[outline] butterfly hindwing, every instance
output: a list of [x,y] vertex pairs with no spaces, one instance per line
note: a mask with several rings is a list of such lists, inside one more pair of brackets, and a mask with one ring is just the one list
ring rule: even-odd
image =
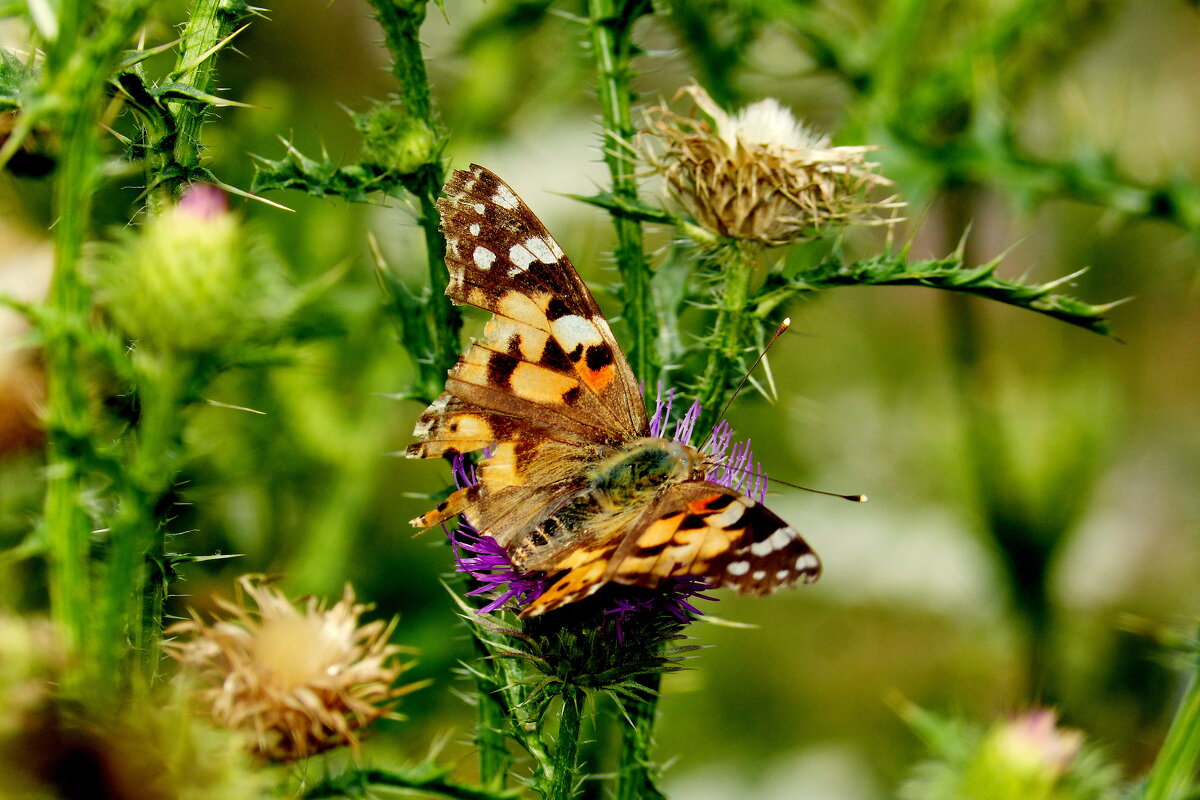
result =
[[714,483],[696,480],[673,485],[619,536],[589,541],[572,550],[557,563],[561,573],[550,587],[524,609],[522,616],[535,616],[591,595],[609,582],[655,589],[671,578],[700,577],[712,588],[731,587],[744,594],[767,594],[784,585],[813,582],[819,577],[821,566],[817,555],[793,528],[752,498]]
[[742,593],[765,594],[798,581],[808,583],[817,580],[822,566],[814,551],[794,529],[760,503],[746,495],[708,481],[697,480],[671,485],[639,525],[631,528],[614,557],[608,576],[611,581],[630,585],[655,586],[667,577],[694,576],[703,578],[712,588],[731,587]]

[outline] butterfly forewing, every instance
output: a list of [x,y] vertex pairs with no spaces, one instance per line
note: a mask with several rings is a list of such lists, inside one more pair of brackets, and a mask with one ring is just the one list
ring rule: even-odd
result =
[[[549,428],[558,421],[579,435],[623,438],[644,435],[648,422],[637,382],[592,295],[553,237],[511,188],[488,170],[473,164],[470,171],[456,171],[446,186],[446,198],[439,200],[450,278],[447,294],[457,302],[470,304],[492,312],[483,340],[474,345],[451,374],[447,391],[482,406],[531,416],[533,422]],[[505,394],[504,398],[491,396],[488,390]]]

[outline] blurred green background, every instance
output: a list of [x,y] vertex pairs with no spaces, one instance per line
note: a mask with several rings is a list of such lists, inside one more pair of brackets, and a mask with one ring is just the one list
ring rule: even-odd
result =
[[[770,355],[779,402],[744,392],[728,416],[772,475],[790,482],[871,496],[864,507],[777,487],[768,502],[822,554],[826,571],[819,584],[765,599],[724,597],[704,610],[739,627],[698,622],[690,632],[706,649],[665,684],[658,747],[669,797],[885,798],[921,749],[886,701],[897,694],[929,708],[987,719],[1039,701],[1057,703],[1067,725],[1084,728],[1134,775],[1148,766],[1182,685],[1147,629],[1186,626],[1200,613],[1200,315],[1196,314],[1200,204],[1188,215],[1126,213],[1118,191],[1104,200],[1030,180],[1013,165],[963,157],[964,130],[979,133],[994,113],[1032,159],[1112,171],[1132,186],[1194,186],[1200,179],[1200,8],[1180,0],[1068,3],[991,54],[972,48],[1016,3],[728,2],[663,3],[664,14],[639,22],[639,89],[651,104],[695,78],[730,106],[774,95],[840,144],[885,144],[877,158],[909,206],[895,236],[912,240],[914,258],[946,255],[970,225],[967,256],[981,262],[1007,251],[1000,274],[1043,281],[1089,266],[1071,291],[1092,303],[1134,297],[1111,315],[1120,343],[1021,310],[914,289],[846,289],[792,307],[793,330]],[[346,580],[383,615],[401,614],[396,640],[422,652],[413,676],[436,682],[403,702],[409,721],[384,725],[367,749],[419,758],[440,738],[468,772],[472,711],[456,694],[455,665],[471,648],[441,585],[451,554],[436,532],[414,540],[407,523],[448,480],[445,465],[387,457],[407,445],[420,404],[385,397],[404,388],[413,371],[384,311],[365,239],[373,231],[389,263],[414,288],[424,280],[423,240],[403,202],[354,205],[285,192],[271,195],[295,213],[237,201],[246,216],[271,237],[299,283],[344,268],[346,272],[304,321],[291,366],[223,375],[208,397],[264,414],[208,406],[194,416],[174,532],[178,552],[243,554],[187,568],[176,608],[204,607],[244,571],[286,573],[288,590],[337,596]],[[598,211],[561,196],[605,185],[590,64],[573,3],[449,0],[424,26],[428,60],[456,168],[477,161],[502,175],[546,222],[612,314],[609,220]],[[279,158],[282,136],[306,153],[352,162],[360,144],[344,108],[361,111],[393,90],[386,53],[364,2],[291,0],[253,23],[218,69],[226,94],[255,108],[226,110],[204,132],[213,171],[231,185],[249,186],[253,154]],[[40,506],[41,458],[28,410],[40,390],[36,356],[15,320],[3,318],[0,368],[0,546],[20,545]],[[0,286],[35,297],[47,269],[48,182],[5,175],[0,181]],[[1042,612],[1032,626],[1025,586],[1013,589],[992,535],[998,525],[1052,532]],[[0,560],[0,603],[29,610],[45,606],[43,574],[36,558]],[[106,225],[127,225],[138,189],[109,187],[97,205]],[[861,257],[881,248],[883,231],[853,232],[846,246]],[[156,36],[167,39],[184,6],[162,3]],[[975,339],[974,361],[960,353],[964,334]],[[483,318],[468,313],[467,335],[478,335]],[[842,45],[833,64],[820,35]],[[650,246],[665,246],[667,234],[651,231]]]

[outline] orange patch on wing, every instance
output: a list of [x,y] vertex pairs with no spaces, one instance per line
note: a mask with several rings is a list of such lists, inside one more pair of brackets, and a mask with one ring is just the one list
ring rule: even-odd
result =
[[593,390],[598,393],[602,391],[611,383],[615,376],[615,368],[610,364],[605,366],[598,370],[593,370],[589,368],[581,362],[575,366],[578,373],[586,384]]
[[725,495],[715,494],[689,502],[687,506],[689,512],[698,515],[709,513],[709,504]]

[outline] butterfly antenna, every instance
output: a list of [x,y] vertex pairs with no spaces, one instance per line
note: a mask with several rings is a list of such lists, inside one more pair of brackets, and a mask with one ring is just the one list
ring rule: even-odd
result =
[[[857,503],[864,503],[868,501],[868,497],[864,494],[846,494],[817,489],[793,483],[775,478],[767,478],[768,481],[784,485],[793,488],[812,493],[838,498]],[[723,465],[728,469],[741,472],[750,473],[754,471],[752,468],[743,466],[741,467],[729,465]]]
[[707,441],[711,437],[717,426],[724,417],[731,405],[745,385],[756,368],[763,360],[769,350],[779,337],[789,328],[791,323],[790,318],[785,318],[753,363],[744,375],[733,393],[723,407],[714,424],[713,428],[701,442]]

